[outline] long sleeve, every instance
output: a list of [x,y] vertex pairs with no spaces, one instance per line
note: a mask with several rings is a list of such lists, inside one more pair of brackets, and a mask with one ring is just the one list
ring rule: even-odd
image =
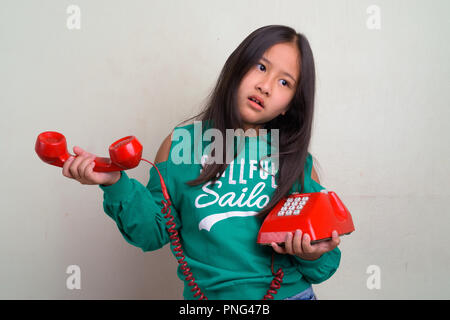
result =
[[313,284],[318,284],[325,281],[331,277],[336,271],[340,263],[341,256],[341,252],[337,246],[336,248],[330,251],[323,254],[319,259],[311,261],[302,259],[296,256],[291,257],[296,260],[298,269],[301,274],[305,277],[307,281]]
[[[103,206],[105,213],[115,221],[121,233],[127,242],[146,251],[150,251],[158,249],[162,247],[169,242],[169,238],[166,228],[166,220],[162,212],[163,204],[160,202],[164,199],[162,193],[159,176],[153,166],[150,171],[150,179],[146,188],[138,181],[134,179],[130,179],[124,171],[121,171],[121,176],[118,182],[110,186],[99,185],[104,192],[104,197]],[[163,177],[167,186],[167,177],[166,162],[160,162],[157,166]],[[171,212],[174,217],[177,228],[181,227],[179,216],[177,211],[172,204]]]

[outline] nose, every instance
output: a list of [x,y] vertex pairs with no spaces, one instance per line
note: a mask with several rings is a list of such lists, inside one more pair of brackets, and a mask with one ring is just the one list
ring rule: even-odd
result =
[[267,96],[269,96],[271,92],[270,81],[271,80],[267,77],[264,77],[258,82],[256,86],[258,91]]

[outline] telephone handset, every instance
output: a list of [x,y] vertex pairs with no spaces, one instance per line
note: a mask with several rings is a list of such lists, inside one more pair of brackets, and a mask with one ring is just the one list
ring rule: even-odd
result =
[[284,198],[269,212],[260,229],[257,239],[257,243],[262,244],[269,245],[273,242],[280,243],[284,243],[287,233],[294,233],[297,228],[310,236],[312,244],[322,241],[330,240],[332,231],[336,230],[340,236],[349,234],[355,230],[351,215],[336,193],[332,191],[322,190],[321,192],[307,193],[302,194],[296,193],[290,195]]
[[[142,152],[143,148],[139,141],[133,136],[127,136],[113,143],[109,148],[110,158],[97,157],[95,160],[95,167],[92,169],[97,172],[110,172],[131,169],[137,166],[141,160]],[[52,131],[40,133],[36,141],[35,150],[38,156],[46,163],[57,166],[62,167],[65,161],[71,156],[68,151],[65,137],[60,133]]]

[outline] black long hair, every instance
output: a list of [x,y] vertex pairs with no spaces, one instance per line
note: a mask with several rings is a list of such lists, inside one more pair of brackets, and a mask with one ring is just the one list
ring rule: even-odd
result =
[[[202,129],[207,127],[207,123],[214,123],[214,128],[220,130],[224,139],[222,146],[225,146],[226,129],[238,129],[243,127],[236,101],[239,86],[242,79],[247,72],[258,63],[264,52],[274,45],[281,43],[295,43],[300,53],[300,76],[294,95],[284,116],[280,115],[268,122],[263,126],[269,133],[271,129],[279,129],[279,164],[277,182],[277,187],[270,201],[260,212],[258,216],[264,218],[275,205],[287,194],[297,180],[302,188],[297,192],[303,192],[304,169],[311,137],[315,92],[315,67],[312,50],[306,37],[290,27],[281,25],[270,25],[259,28],[248,35],[227,59],[214,88],[210,94],[202,111],[198,114],[180,123],[181,124],[194,119],[202,122]],[[195,179],[187,182],[188,185],[193,186],[205,183],[209,181],[215,182],[225,170],[228,165],[225,160],[220,163],[212,163],[205,165],[199,176]],[[227,150],[223,150],[224,157]]]

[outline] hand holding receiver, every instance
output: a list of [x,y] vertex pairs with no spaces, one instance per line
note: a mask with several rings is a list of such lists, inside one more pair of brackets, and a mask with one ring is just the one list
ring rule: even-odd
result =
[[77,157],[70,156],[64,163],[62,172],[65,177],[77,180],[79,183],[86,185],[100,185],[108,186],[116,183],[120,179],[121,175],[120,171],[104,172],[97,172],[93,171],[95,164],[95,160],[96,156],[85,151],[79,147],[75,146],[73,149]]
[[[133,136],[127,136],[113,143],[109,148],[110,159],[97,157],[84,151],[80,148],[74,147],[75,156],[71,156],[67,150],[67,145],[65,137],[60,133],[52,131],[46,131],[38,135],[35,145],[35,150],[40,159],[49,164],[61,167],[63,167],[63,174],[69,178],[73,178],[85,184],[103,184],[108,185],[113,184],[119,180],[121,171],[134,168],[139,164],[141,160],[148,162],[156,169],[159,175],[164,199],[170,203],[170,197],[161,174],[156,166],[151,162],[142,158],[142,154],[143,148],[139,141]],[[91,165],[93,160],[94,166]],[[91,157],[93,159],[85,159]]]
[[[143,147],[137,139],[133,136],[129,136],[118,140],[109,147],[110,158],[97,157],[94,159],[95,165],[92,171],[101,172],[110,172],[131,169],[137,166],[141,160]],[[57,132],[49,131],[40,133],[36,141],[35,150],[40,159],[49,164],[62,167],[71,155],[67,152],[67,144],[64,135]]]

